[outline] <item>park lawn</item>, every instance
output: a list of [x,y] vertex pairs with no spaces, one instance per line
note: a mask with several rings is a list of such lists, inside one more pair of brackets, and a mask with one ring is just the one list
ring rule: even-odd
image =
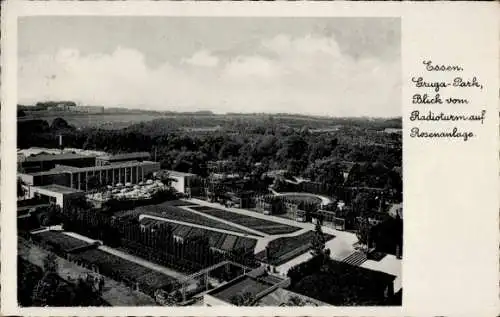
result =
[[197,206],[195,207],[188,207],[194,210],[204,213],[208,215],[222,219],[240,225],[247,227],[254,230],[262,232],[266,234],[272,235],[292,233],[302,229],[301,228],[271,221],[263,219],[240,214],[233,212],[221,209],[205,206]]
[[[241,233],[248,235],[262,237],[259,235],[213,219],[179,207],[171,204],[169,201],[161,204],[137,207],[133,211],[129,211],[124,213],[125,216],[138,216],[142,214],[154,216],[176,221],[180,221],[209,227],[217,229],[226,230],[234,232]],[[189,207],[193,209],[197,207]]]

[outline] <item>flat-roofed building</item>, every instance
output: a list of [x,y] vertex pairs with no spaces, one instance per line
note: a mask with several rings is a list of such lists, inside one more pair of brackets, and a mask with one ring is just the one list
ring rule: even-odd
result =
[[96,165],[99,166],[114,164],[122,162],[133,161],[145,161],[149,160],[151,156],[150,153],[146,152],[135,152],[131,153],[123,153],[111,155],[106,155],[97,157],[96,160]]
[[76,167],[84,167],[95,166],[96,160],[95,156],[88,155],[84,155],[73,153],[61,153],[57,154],[45,153],[41,153],[39,154],[25,157],[19,160],[19,168],[24,172],[28,173],[32,172],[45,171],[49,170],[53,168],[57,165],[66,165]]
[[43,186],[34,186],[29,188],[29,198],[36,198],[47,201],[54,204],[58,205],[62,209],[66,208],[68,204],[71,200],[85,196],[85,193],[83,191],[59,185],[55,184]]
[[165,170],[171,180],[172,180],[171,185],[177,192],[186,194],[190,196],[193,195],[198,195],[202,194],[203,188],[203,183],[201,178],[197,174],[181,172],[170,170]]
[[147,175],[155,172],[160,169],[160,163],[147,161],[137,162],[138,161],[127,162],[101,166],[81,167],[58,165],[51,170],[47,171],[32,173],[22,173],[18,175],[24,183],[29,186],[43,186],[52,184],[56,184],[84,191],[91,190],[93,185],[88,181],[92,178],[101,185],[115,185],[119,183],[125,184],[128,183],[135,184],[145,180]]

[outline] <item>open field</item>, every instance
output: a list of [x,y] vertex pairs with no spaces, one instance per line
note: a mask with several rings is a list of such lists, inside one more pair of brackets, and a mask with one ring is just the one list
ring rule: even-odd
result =
[[161,204],[138,207],[132,211],[124,212],[123,215],[138,216],[142,214],[154,216],[172,220],[186,222],[209,227],[241,233],[254,236],[259,236],[254,233],[247,231],[241,229],[230,225],[198,214],[172,205],[169,201]]
[[189,207],[192,209],[206,214],[212,216],[240,225],[268,234],[272,235],[292,233],[301,229],[301,228],[278,223],[271,221],[253,217],[248,216],[224,210],[205,206],[197,206],[195,207]]
[[[259,252],[256,256],[257,260],[274,265],[279,265],[288,261],[308,251],[309,251],[312,238],[314,235],[314,231],[309,231],[297,236],[289,237],[284,237],[278,238],[269,242],[268,247],[271,258],[266,260],[266,250]],[[334,238],[334,235],[324,234],[326,242]]]
[[64,112],[60,113],[50,113],[38,115],[32,115],[18,119],[21,120],[40,119],[48,121],[50,123],[56,118],[61,117],[65,119],[69,124],[79,128],[97,127],[105,129],[121,129],[137,123],[149,121],[156,119],[158,119],[158,115],[139,113],[73,113]]

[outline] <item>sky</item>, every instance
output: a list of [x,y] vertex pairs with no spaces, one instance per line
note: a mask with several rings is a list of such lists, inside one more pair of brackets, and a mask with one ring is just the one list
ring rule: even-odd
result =
[[234,112],[298,113],[315,115],[392,117],[401,115],[401,91],[400,20],[395,18],[284,18],[262,17],[60,17],[21,17],[18,23],[18,94],[19,104],[30,104],[46,100],[71,100],[84,105],[97,105],[171,111],[187,111],[210,110],[217,113]]

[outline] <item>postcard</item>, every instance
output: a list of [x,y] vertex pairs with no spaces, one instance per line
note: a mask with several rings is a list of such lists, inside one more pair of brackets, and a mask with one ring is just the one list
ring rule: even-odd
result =
[[422,315],[491,316],[499,312],[499,238],[499,7],[497,3],[244,2],[58,2],[19,1],[2,3],[2,56],[1,293],[2,315],[68,316],[412,316]]

